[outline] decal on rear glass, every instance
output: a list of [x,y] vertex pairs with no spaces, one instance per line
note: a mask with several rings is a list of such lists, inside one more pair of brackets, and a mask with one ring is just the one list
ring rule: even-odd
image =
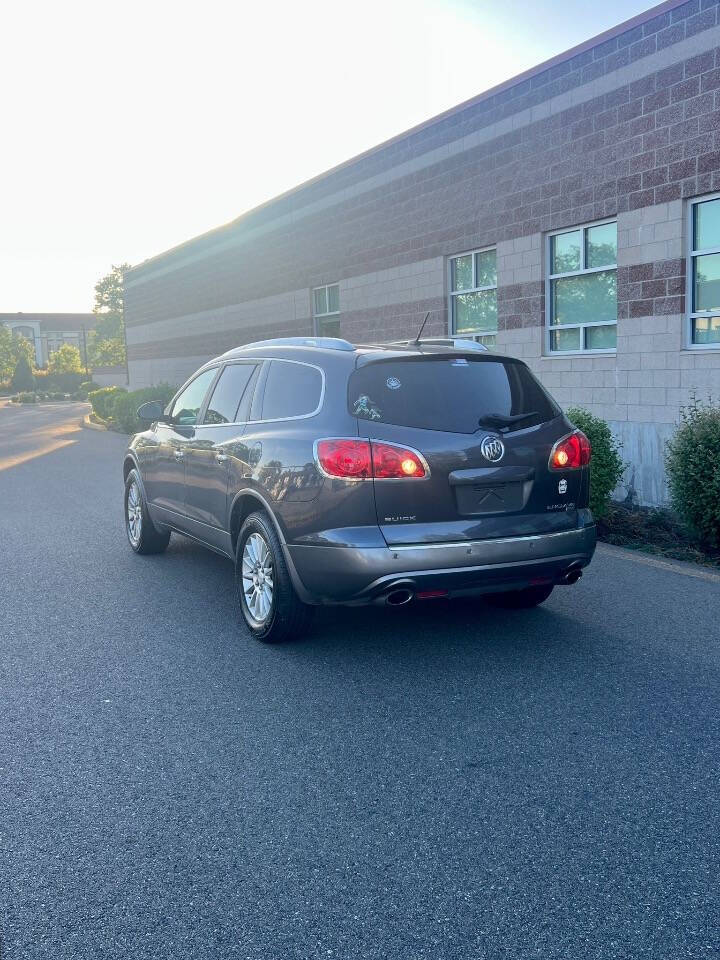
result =
[[353,408],[353,412],[355,416],[373,420],[380,420],[382,416],[381,409],[366,395],[361,395],[354,403]]

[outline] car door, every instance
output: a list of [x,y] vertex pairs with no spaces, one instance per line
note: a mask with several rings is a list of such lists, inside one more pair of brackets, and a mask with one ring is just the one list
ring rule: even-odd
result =
[[185,513],[185,456],[188,444],[194,437],[197,420],[203,408],[205,398],[218,373],[217,366],[204,370],[191,380],[172,401],[167,422],[158,423],[155,430],[156,442],[151,471],[144,478],[146,495],[152,508],[159,518],[171,523],[179,523]]
[[[202,423],[196,426],[194,436],[187,441],[185,448],[185,513],[189,520],[220,531],[227,530],[227,503],[228,471],[231,460],[246,460],[242,441],[250,400],[260,365],[259,361],[229,361],[222,368],[203,413]],[[214,544],[217,538],[211,529],[204,532]],[[198,535],[203,536],[202,530],[198,530]]]

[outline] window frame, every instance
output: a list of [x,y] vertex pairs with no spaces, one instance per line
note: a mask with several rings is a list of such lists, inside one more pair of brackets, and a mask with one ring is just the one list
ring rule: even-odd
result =
[[[294,360],[279,357],[261,358],[263,366],[255,382],[255,391],[251,399],[250,418],[244,423],[251,424],[273,423],[307,419],[317,416],[323,407],[325,396],[326,386],[325,371],[318,365],[304,361]],[[283,363],[291,363],[309,367],[320,372],[321,382],[320,394],[317,406],[313,411],[306,414],[275,418],[252,417],[252,411],[258,402],[261,414],[264,406],[265,392],[270,365],[273,361]]]
[[[544,355],[550,357],[560,356],[607,355],[617,354],[617,346],[605,348],[584,348],[585,328],[615,326],[617,331],[618,316],[614,320],[572,324],[552,324],[552,283],[556,280],[601,273],[615,270],[617,284],[617,254],[615,264],[591,268],[585,268],[586,252],[586,231],[594,227],[615,223],[617,232],[617,217],[609,217],[548,232],[545,236],[545,346]],[[581,257],[581,270],[552,274],[552,238],[577,231],[582,232]],[[556,330],[571,330],[579,328],[581,345],[577,350],[555,350],[551,348],[552,332]]]
[[[447,256],[448,311],[448,333],[450,337],[462,338],[481,343],[489,347],[495,346],[499,325],[493,333],[473,332],[474,331],[458,332],[454,331],[455,321],[455,311],[454,302],[458,295],[496,290],[496,305],[498,288],[497,275],[497,243],[480,247]],[[476,255],[493,251],[496,255],[496,280],[494,285],[476,286],[466,289],[453,291],[453,261],[461,257],[472,256],[472,265],[473,283],[476,279]],[[493,343],[484,344],[484,338],[493,337]]]
[[340,304],[340,281],[330,283],[324,284],[311,288],[311,300],[314,334],[316,336],[327,336],[320,329],[321,324],[317,321],[322,321],[329,318],[333,319],[340,316],[340,308],[336,311],[327,311],[323,313],[315,313],[315,292],[321,290],[326,290],[326,304],[329,304],[329,297],[327,292],[330,287],[338,287],[338,304]]
[[720,351],[720,343],[701,344],[693,342],[693,320],[697,317],[705,317],[720,316],[720,310],[712,311],[694,311],[694,261],[699,256],[713,254],[720,254],[720,245],[699,250],[694,250],[695,220],[695,207],[702,203],[715,200],[720,200],[720,192],[689,199],[687,213],[687,241],[686,274],[685,335],[684,349],[695,351]]

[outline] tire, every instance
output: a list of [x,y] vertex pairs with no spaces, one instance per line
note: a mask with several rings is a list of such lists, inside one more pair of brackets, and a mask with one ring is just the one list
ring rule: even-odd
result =
[[312,607],[301,602],[294,589],[284,557],[280,541],[273,524],[264,512],[251,513],[244,521],[237,540],[235,563],[235,579],[237,600],[246,625],[255,638],[264,643],[279,643],[299,638],[307,632],[314,611]]
[[161,531],[156,528],[150,517],[137,470],[133,469],[128,475],[125,486],[124,501],[125,530],[131,547],[138,554],[145,555],[161,553],[165,551],[170,539],[170,530]]
[[553,584],[537,586],[524,589],[486,595],[487,601],[493,605],[508,609],[526,609],[534,607],[542,603],[549,598],[553,590]]

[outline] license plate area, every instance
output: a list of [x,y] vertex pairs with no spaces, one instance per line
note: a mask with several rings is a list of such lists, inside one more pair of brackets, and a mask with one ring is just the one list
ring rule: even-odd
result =
[[467,516],[515,512],[522,510],[524,505],[524,485],[521,481],[489,484],[464,484],[455,486],[456,503],[459,514]]

